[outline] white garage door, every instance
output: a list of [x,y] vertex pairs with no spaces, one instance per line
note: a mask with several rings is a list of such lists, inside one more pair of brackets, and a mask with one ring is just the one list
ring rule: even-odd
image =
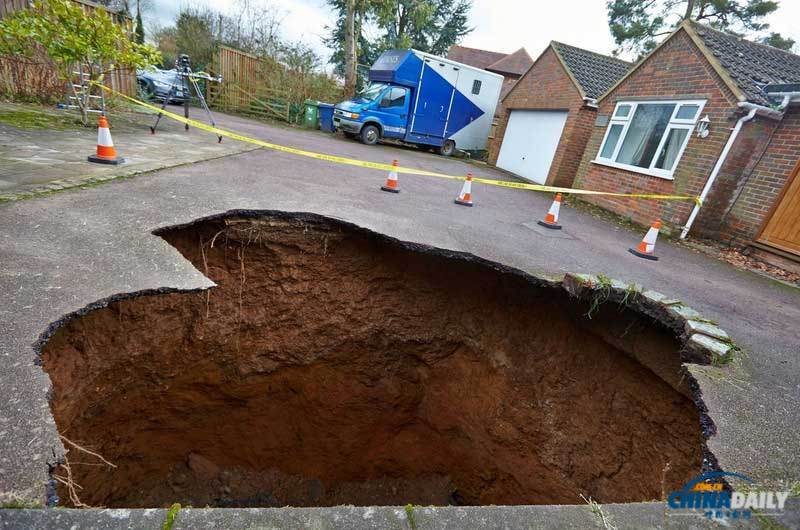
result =
[[537,183],[544,184],[546,180],[567,116],[567,111],[541,111],[513,110],[510,114],[497,162],[497,166]]

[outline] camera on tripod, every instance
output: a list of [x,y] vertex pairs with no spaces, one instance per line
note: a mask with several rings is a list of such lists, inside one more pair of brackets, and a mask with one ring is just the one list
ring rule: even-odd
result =
[[[183,97],[184,117],[187,121],[183,122],[185,130],[189,130],[189,108],[192,95],[192,91],[204,110],[210,121],[212,126],[216,127],[213,117],[204,97],[203,91],[198,84],[198,80],[204,80],[207,82],[222,83],[222,76],[213,77],[209,74],[204,72],[193,72],[191,68],[190,57],[186,54],[180,54],[175,61],[175,75],[169,90],[161,106],[161,111],[163,111],[167,104],[172,98],[173,94],[178,93],[178,87]],[[159,112],[155,122],[150,128],[151,134],[155,134],[158,125],[162,116],[162,112]],[[222,136],[218,134],[218,142],[222,143]]]
[[190,69],[190,57],[186,54],[182,54],[175,60],[175,66],[177,70],[184,69],[182,70]]

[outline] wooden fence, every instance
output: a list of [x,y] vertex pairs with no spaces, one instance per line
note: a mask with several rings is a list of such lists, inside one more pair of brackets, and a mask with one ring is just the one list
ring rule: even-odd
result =
[[265,71],[270,69],[269,59],[265,59],[225,46],[219,46],[214,58],[212,69],[214,74],[222,76],[223,84],[208,83],[209,100],[213,106],[222,110],[248,113],[289,122],[291,120],[289,96],[287,91],[268,86],[264,78]]
[[[68,87],[64,79],[60,79],[56,66],[44,52],[34,53],[32,58],[12,57],[0,57],[0,94],[7,94],[22,98],[33,98],[43,100],[64,98]],[[136,72],[132,69],[114,69],[106,75],[105,83],[116,90],[128,95],[135,95],[137,91]],[[0,18],[19,10],[29,7],[30,0],[0,0]],[[108,11],[116,23],[122,25],[130,36],[133,30],[133,23],[130,17],[112,11]],[[103,6],[87,0],[73,0],[88,12],[97,9],[107,10]]]
[[207,87],[207,93],[210,104],[224,111],[241,112],[289,122],[298,119],[301,114],[303,101],[308,98],[337,102],[341,100],[342,89],[336,82],[324,74],[292,70],[270,57],[258,57],[248,53],[225,46],[219,46],[215,54],[211,70],[214,75],[222,75],[223,84],[209,83]]

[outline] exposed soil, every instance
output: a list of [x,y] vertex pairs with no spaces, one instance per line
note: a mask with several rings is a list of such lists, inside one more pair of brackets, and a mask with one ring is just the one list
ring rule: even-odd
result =
[[677,341],[670,331],[624,307],[608,304],[589,320],[586,305],[569,299],[564,291],[503,267],[426,248],[415,248],[334,220],[276,215],[208,220],[160,234],[219,286],[208,291],[147,294],[113,301],[72,319],[56,330],[42,350],[43,364],[53,382],[52,408],[60,433],[102,455],[118,467],[111,468],[73,449],[68,456],[82,502],[112,507],[155,507],[178,502],[195,506],[269,506],[501,504],[581,503],[580,492],[603,503],[651,500],[681,486],[701,470],[703,440],[699,415],[682,378]]

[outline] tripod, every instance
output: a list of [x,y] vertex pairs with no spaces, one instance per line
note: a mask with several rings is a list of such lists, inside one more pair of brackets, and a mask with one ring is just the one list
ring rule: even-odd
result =
[[[191,68],[188,55],[182,53],[175,63],[177,74],[173,79],[169,91],[165,97],[160,110],[163,111],[173,95],[177,94],[178,83],[180,83],[182,90],[183,97],[184,117],[189,119],[189,105],[191,97],[191,87],[193,89],[212,126],[216,127],[213,116],[199,87],[197,79],[204,79],[210,82],[223,82],[221,77],[214,78],[209,75],[202,72],[194,73]],[[155,134],[158,125],[162,116],[160,111],[156,120],[150,128],[151,134]],[[218,136],[218,143],[222,143],[222,136]],[[189,131],[189,126],[186,122],[185,130]]]

